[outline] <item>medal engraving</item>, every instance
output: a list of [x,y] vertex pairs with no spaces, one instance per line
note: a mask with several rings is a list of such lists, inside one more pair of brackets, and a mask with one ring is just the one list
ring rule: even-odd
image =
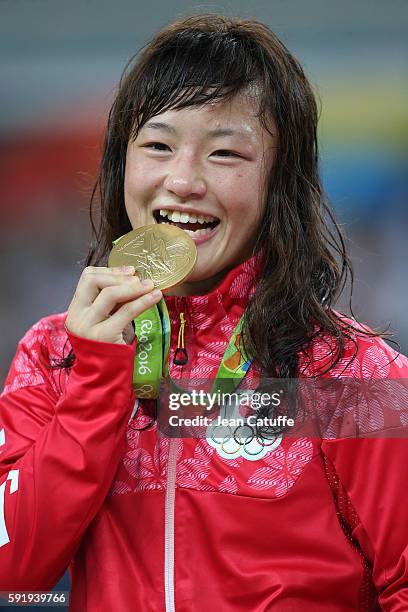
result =
[[132,264],[141,280],[148,278],[152,280],[156,288],[163,289],[173,287],[182,281],[192,270],[196,261],[197,254],[194,241],[180,228],[167,224],[156,224],[135,229],[123,236],[114,246],[109,256],[108,265],[112,267]]

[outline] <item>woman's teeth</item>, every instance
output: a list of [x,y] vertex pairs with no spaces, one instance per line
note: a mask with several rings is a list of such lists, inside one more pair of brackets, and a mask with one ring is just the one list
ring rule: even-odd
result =
[[[215,226],[219,223],[219,219],[206,215],[199,215],[186,212],[175,211],[167,209],[160,209],[158,218],[156,217],[159,223],[168,223],[175,224],[191,236],[198,236],[210,233]],[[199,225],[205,225],[201,229]]]
[[195,215],[185,212],[173,211],[164,209],[160,209],[160,216],[166,218],[171,221],[175,222],[188,223],[212,223],[217,221],[216,217],[201,215]]

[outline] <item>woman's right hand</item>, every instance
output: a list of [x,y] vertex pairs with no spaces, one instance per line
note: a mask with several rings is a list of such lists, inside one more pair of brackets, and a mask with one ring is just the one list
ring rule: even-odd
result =
[[162,291],[155,289],[151,279],[142,281],[134,274],[136,269],[132,266],[125,266],[112,268],[91,266],[84,269],[79,280],[74,296],[69,306],[65,326],[67,330],[81,337],[97,341],[120,344],[129,344],[135,335],[131,323],[133,319],[161,300]]

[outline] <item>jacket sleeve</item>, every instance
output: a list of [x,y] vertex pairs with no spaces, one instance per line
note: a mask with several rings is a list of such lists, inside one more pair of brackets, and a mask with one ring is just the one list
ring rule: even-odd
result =
[[[357,417],[367,426],[368,415],[382,425],[376,431],[363,433],[362,437],[351,439],[342,438],[323,440],[322,451],[330,471],[329,482],[334,490],[340,516],[346,524],[354,540],[361,549],[371,571],[380,606],[386,612],[402,612],[408,610],[408,395],[408,361],[378,341],[360,364],[359,377],[364,375],[373,389],[370,406],[359,400]],[[381,372],[377,364],[381,364]]]
[[[88,340],[68,333],[76,358],[62,394],[57,393],[39,358],[38,353],[24,339],[20,342],[5,389],[0,399],[0,590],[47,590],[53,587],[66,569],[88,526],[100,508],[112,482],[119,461],[124,449],[126,427],[133,405],[132,377],[135,341],[130,345],[119,345]],[[19,384],[14,384],[15,377],[19,377]]]

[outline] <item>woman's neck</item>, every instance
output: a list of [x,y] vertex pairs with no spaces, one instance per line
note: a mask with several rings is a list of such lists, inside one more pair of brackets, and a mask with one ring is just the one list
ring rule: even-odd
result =
[[207,279],[196,281],[186,281],[174,287],[164,290],[165,295],[185,296],[192,295],[204,295],[215,289],[221,282],[231,268],[231,266],[221,271],[215,275]]

